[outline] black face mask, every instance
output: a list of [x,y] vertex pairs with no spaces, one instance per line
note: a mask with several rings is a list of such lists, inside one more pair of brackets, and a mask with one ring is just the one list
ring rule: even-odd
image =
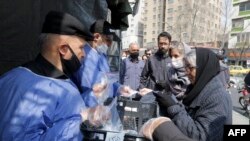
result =
[[64,73],[69,77],[74,73],[80,68],[81,64],[79,60],[69,45],[68,47],[69,49],[72,54],[72,57],[68,60],[65,59],[61,57],[62,68]]
[[140,52],[133,52],[135,53],[130,53],[130,57],[133,59],[138,59],[139,53]]

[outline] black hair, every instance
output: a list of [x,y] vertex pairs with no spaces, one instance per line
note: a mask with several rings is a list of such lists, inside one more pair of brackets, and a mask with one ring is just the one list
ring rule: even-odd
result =
[[172,38],[171,35],[167,32],[161,32],[158,36],[158,40],[159,42],[160,37],[167,37],[170,43]]
[[150,49],[146,49],[144,53],[145,54],[150,51],[152,50]]

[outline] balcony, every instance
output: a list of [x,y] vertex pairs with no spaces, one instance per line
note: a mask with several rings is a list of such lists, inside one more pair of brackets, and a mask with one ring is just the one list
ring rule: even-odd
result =
[[248,48],[248,47],[250,44],[249,42],[237,42],[236,44],[236,48]]
[[241,16],[250,15],[250,10],[246,10],[248,11],[239,11],[239,16]]
[[243,31],[243,27],[234,27],[233,29],[232,27],[231,34],[236,33],[242,32]]
[[249,0],[233,0],[233,6],[236,6],[243,2],[247,2]]

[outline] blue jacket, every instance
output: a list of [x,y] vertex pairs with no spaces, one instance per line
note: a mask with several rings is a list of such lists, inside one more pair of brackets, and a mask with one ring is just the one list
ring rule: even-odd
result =
[[[82,65],[78,71],[74,74],[74,79],[77,79],[73,82],[79,83],[83,91],[82,94],[81,94],[87,107],[92,107],[98,105],[97,100],[93,93],[92,88],[95,83],[99,83],[102,77],[108,73],[110,73],[107,59],[103,55],[99,54],[96,50],[91,47],[90,45],[86,44],[84,47],[85,55],[84,59],[82,61]],[[117,92],[120,86],[118,83],[112,83],[108,89],[112,89],[111,93],[109,93],[111,97],[116,96],[117,94]]]
[[80,130],[80,125],[82,121],[80,113],[85,107],[84,101],[82,99],[78,90],[72,81],[68,79],[64,80],[51,78],[38,75],[25,68],[21,67],[14,69],[0,77],[0,140],[8,141],[15,140],[22,141],[37,140],[49,140],[47,141],[56,140],[61,141],[76,140],[74,141],[82,140],[82,136]]

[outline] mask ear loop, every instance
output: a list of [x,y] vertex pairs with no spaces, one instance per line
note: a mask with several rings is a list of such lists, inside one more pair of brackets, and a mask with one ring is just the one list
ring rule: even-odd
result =
[[72,54],[72,55],[75,54],[73,50],[72,49],[69,44],[65,44],[67,45],[63,45],[68,48]]
[[61,55],[65,55],[67,51],[67,50],[70,46],[67,44],[63,45],[60,45],[62,46],[58,49],[61,57],[63,56]]

